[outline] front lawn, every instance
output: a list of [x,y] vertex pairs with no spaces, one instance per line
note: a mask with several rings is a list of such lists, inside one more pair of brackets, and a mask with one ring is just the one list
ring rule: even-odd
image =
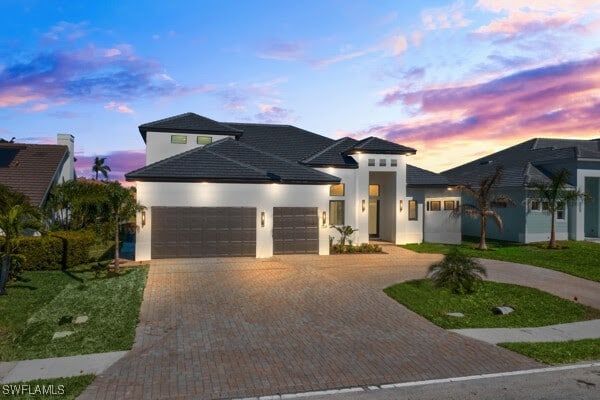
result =
[[[53,399],[70,400],[74,399],[86,389],[95,379],[95,375],[83,375],[79,376],[66,378],[44,379],[31,381],[0,385],[0,398],[5,398],[13,400],[28,400],[32,399],[41,400],[49,400]],[[42,390],[46,390],[47,395],[39,394]],[[26,390],[28,393],[23,394]]]
[[[475,294],[461,295],[452,294],[448,289],[437,289],[433,288],[429,279],[423,279],[401,283],[385,289],[386,294],[408,308],[439,326],[448,329],[477,328],[497,328],[502,327],[509,328],[542,326],[600,318],[600,311],[571,301],[560,298],[539,290],[522,286],[485,281],[481,282],[478,290]],[[516,310],[512,313],[507,315],[494,315],[491,310],[494,306],[508,305]],[[464,313],[465,317],[456,317],[445,315],[454,312]]]
[[[482,251],[477,249],[479,242],[478,238],[465,237],[462,244],[458,246],[462,252],[470,256],[533,265],[555,270],[594,281],[600,281],[600,269],[598,261],[600,257],[600,244],[583,241],[570,241],[558,242],[561,249],[551,250],[546,248],[547,242],[523,244],[490,240],[486,241],[490,250]],[[457,246],[451,245],[428,243],[412,244],[401,246],[407,249],[421,253],[436,253],[447,254],[451,248]]]
[[513,351],[547,364],[554,364],[571,363],[589,360],[600,360],[600,339],[587,339],[582,340],[563,342],[518,343],[500,343],[499,345]]
[[[14,282],[8,285],[8,295],[0,297],[0,361],[56,357],[125,350],[131,349],[133,342],[147,274],[147,267],[136,267],[124,270],[119,276],[112,276],[103,271],[97,278],[92,271],[75,272],[61,271],[27,272],[23,273],[24,281]],[[72,317],[88,315],[88,322],[81,324],[72,324]],[[72,331],[72,335],[53,340],[54,333],[60,331]]]

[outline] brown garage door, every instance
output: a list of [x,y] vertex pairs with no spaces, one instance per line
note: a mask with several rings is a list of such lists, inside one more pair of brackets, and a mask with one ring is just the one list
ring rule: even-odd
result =
[[273,209],[273,253],[275,254],[318,253],[319,246],[318,229],[318,211],[316,207],[277,207]]
[[152,238],[151,255],[153,259],[168,258],[228,257],[233,256],[256,256],[256,208],[236,207],[152,207]]

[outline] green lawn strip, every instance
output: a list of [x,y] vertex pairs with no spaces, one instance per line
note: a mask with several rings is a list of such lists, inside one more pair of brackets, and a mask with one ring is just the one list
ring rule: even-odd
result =
[[499,345],[506,348],[541,362],[548,364],[558,364],[571,363],[589,360],[600,360],[600,339],[585,339],[581,340],[562,342],[516,343],[500,343]]
[[[515,285],[485,281],[481,283],[476,293],[465,295],[456,295],[445,289],[436,289],[432,287],[429,279],[422,279],[405,282],[389,287],[384,290],[386,294],[408,308],[439,326],[448,329],[477,328],[508,328],[544,326],[600,318],[600,311],[550,294],[536,289]],[[494,315],[491,310],[494,306],[512,306],[516,311],[507,315]],[[459,312],[465,314],[464,318],[445,315],[450,312]]]
[[[600,269],[597,262],[600,258],[600,244],[583,241],[559,241],[560,249],[552,250],[545,248],[546,243],[523,244],[497,241],[487,241],[489,250],[483,251],[477,249],[478,239],[474,238],[463,238],[463,243],[458,246],[464,253],[470,256],[533,265],[555,270],[594,281],[600,281]],[[454,245],[424,243],[403,245],[404,248],[421,253],[437,253],[446,254]]]
[[[44,379],[8,384],[0,384],[0,398],[5,398],[13,400],[27,400],[31,399],[42,400],[49,400],[53,399],[70,400],[74,399],[86,389],[95,379],[95,375],[83,375],[79,376],[66,378]],[[41,394],[45,389],[46,395]],[[22,394],[25,390],[29,393]]]
[[[36,279],[40,282],[36,290],[48,290],[46,286],[52,286],[55,291],[54,297],[50,296],[34,310],[30,309],[23,329],[10,334],[16,338],[12,343],[3,343],[0,347],[0,357],[1,361],[55,357],[125,350],[131,349],[133,342],[147,274],[147,267],[136,267],[124,270],[120,276],[108,276],[96,277],[90,272],[36,272],[26,273],[33,283]],[[11,302],[13,307],[18,308],[21,294],[11,285],[8,296],[0,299],[0,304],[6,301]],[[63,278],[55,274],[70,275],[71,279],[61,286],[54,285],[54,280],[46,277],[39,279],[37,274],[52,274],[56,281],[61,282]],[[85,315],[90,318],[86,323],[77,325],[70,322],[71,318],[80,315]],[[52,340],[52,335],[58,331],[75,331],[72,335],[63,338]]]

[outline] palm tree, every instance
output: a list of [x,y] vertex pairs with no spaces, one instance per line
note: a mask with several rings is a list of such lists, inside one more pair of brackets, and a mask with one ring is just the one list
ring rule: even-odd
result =
[[547,205],[548,211],[551,216],[551,233],[548,248],[553,249],[557,249],[555,229],[555,220],[557,211],[562,210],[568,205],[580,199],[588,199],[589,195],[581,192],[575,188],[567,188],[568,183],[570,176],[568,169],[562,169],[552,174],[550,178],[550,182],[543,182],[539,181],[530,183],[528,186],[534,190],[532,197]]
[[21,193],[12,190],[3,185],[0,185],[0,228],[4,235],[4,247],[2,257],[2,266],[0,270],[0,295],[5,295],[9,275],[13,272],[13,260],[18,244],[18,237],[25,231],[29,229],[34,230],[40,229],[42,225],[39,211],[35,207],[31,206],[26,196]]
[[126,222],[135,217],[138,211],[142,211],[145,207],[137,203],[135,198],[134,189],[123,188],[119,182],[111,182],[106,185],[107,203],[107,210],[108,222],[114,233],[115,243],[115,255],[114,264],[116,273],[119,273],[119,230],[121,222]]
[[108,179],[108,172],[112,171],[111,170],[109,166],[105,164],[106,158],[106,157],[101,158],[97,157],[95,157],[94,165],[92,166],[92,170],[95,174],[95,179],[98,180],[99,174],[103,174],[101,175],[106,179]]
[[492,219],[501,231],[504,229],[503,221],[498,212],[492,209],[497,206],[504,207],[515,204],[514,200],[505,195],[494,193],[501,180],[503,169],[500,165],[496,169],[493,174],[482,179],[477,187],[473,187],[469,185],[460,186],[460,189],[469,194],[474,200],[473,204],[466,203],[454,212],[460,214],[461,210],[469,217],[475,219],[480,217],[480,237],[479,250],[487,250],[486,235],[486,225],[488,219]]

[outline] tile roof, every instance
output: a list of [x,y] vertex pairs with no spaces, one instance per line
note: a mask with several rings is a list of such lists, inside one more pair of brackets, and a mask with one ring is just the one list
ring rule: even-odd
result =
[[448,179],[443,175],[436,173],[411,165],[407,165],[406,173],[407,185],[409,187],[417,187],[421,186],[432,187],[445,187],[450,186]]
[[360,141],[345,153],[348,154],[352,154],[361,152],[364,153],[387,154],[416,154],[416,150],[399,144],[381,139],[377,137],[369,137]]
[[175,133],[180,132],[217,132],[223,135],[241,136],[243,132],[240,130],[222,123],[212,120],[190,112],[139,125],[139,130],[145,143],[147,131],[164,132],[171,132]]
[[276,183],[299,184],[328,184],[340,182],[339,178],[313,169],[252,147],[242,142],[231,139],[223,139],[203,147],[199,147],[152,164],[124,175],[128,181],[214,182],[233,183]]
[[342,168],[358,168],[358,163],[350,156],[344,153],[353,147],[358,141],[352,138],[347,137],[338,140],[316,153],[302,160],[300,163],[314,167],[323,167],[328,166]]
[[535,181],[549,182],[550,172],[546,169],[553,164],[579,161],[583,159],[591,159],[600,161],[600,154],[599,150],[600,140],[569,140],[536,138],[524,142],[446,171],[442,173],[452,184],[464,184],[477,186],[482,179],[492,174],[498,165],[503,167],[503,176],[499,187],[523,187]]
[[1,143],[0,148],[0,183],[26,195],[30,200],[32,205],[41,206],[44,202],[48,192],[65,160],[68,155],[68,147],[61,145],[37,144],[11,144]]

